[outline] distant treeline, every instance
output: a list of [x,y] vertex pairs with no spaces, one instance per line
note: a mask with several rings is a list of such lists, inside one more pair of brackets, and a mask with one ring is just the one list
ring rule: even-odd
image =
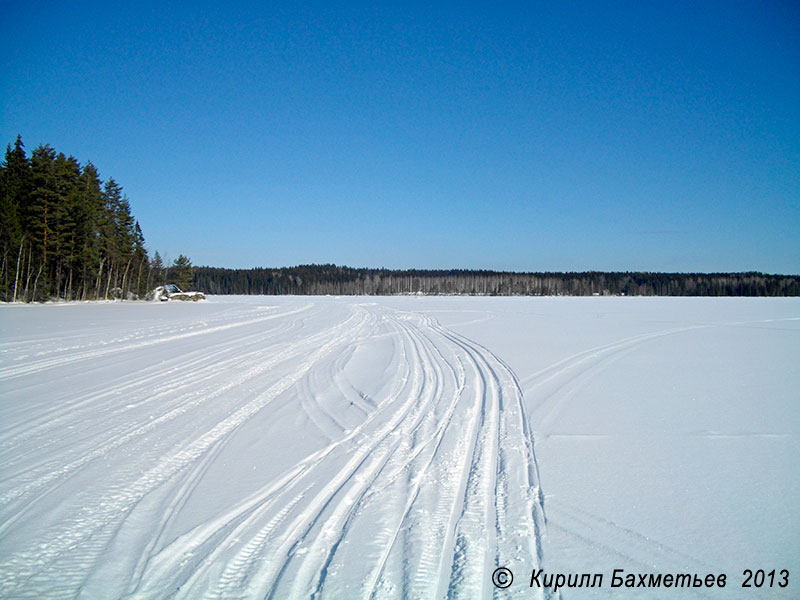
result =
[[524,273],[466,270],[398,270],[353,268],[330,265],[306,265],[288,268],[228,269],[192,266],[190,260],[181,254],[172,264],[164,264],[157,251],[151,259],[146,249],[141,228],[131,213],[130,203],[121,186],[112,178],[102,181],[93,163],[81,165],[76,159],[41,144],[28,157],[20,136],[13,145],[8,145],[0,170],[0,301],[76,300],[142,297],[151,287],[168,282],[212,294],[311,295],[396,295],[400,294],[521,295],[640,295],[683,296],[800,296],[800,277],[749,273],[688,274],[684,273]]
[[332,265],[303,265],[289,268],[230,269],[207,267],[194,267],[194,288],[209,294],[278,295],[397,295],[402,294],[455,295],[561,295],[580,296],[603,295],[660,296],[800,296],[800,276],[771,275],[759,273],[660,273],[638,272],[519,273],[478,270],[397,270],[354,268]]
[[112,178],[102,181],[92,162],[82,165],[74,158],[45,145],[36,147],[30,157],[26,154],[22,139],[18,136],[13,146],[9,145],[0,168],[0,300],[29,302],[52,299],[75,300],[140,297],[155,285],[167,282],[189,284],[191,280],[191,262],[181,254],[172,265],[164,265],[157,251],[150,259],[141,229],[131,212],[130,203],[121,186]]

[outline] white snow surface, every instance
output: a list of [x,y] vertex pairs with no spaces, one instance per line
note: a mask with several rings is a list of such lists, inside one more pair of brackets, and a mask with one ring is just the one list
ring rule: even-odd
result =
[[[0,598],[611,598],[800,598],[800,301],[794,299],[367,297],[210,297],[207,303],[103,303],[0,306]],[[631,574],[726,573],[726,588],[612,589],[612,570]],[[546,589],[528,587],[533,570],[556,574],[603,573],[602,587]],[[789,570],[789,586],[741,589],[744,569]],[[499,566],[511,569],[515,582],[505,590],[494,589],[491,573]]]

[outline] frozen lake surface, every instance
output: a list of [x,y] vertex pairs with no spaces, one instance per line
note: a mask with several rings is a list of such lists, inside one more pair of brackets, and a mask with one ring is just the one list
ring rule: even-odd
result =
[[[585,598],[797,598],[800,590],[800,299],[368,297],[213,297],[206,303],[114,303],[0,306],[0,598]],[[727,574],[725,589],[612,589],[613,569],[635,574]],[[531,572],[604,575],[597,588],[530,589]],[[774,587],[742,589],[743,570],[776,570]],[[500,566],[515,574],[510,588],[496,591],[491,574]],[[790,572],[788,587],[777,587],[783,569]]]

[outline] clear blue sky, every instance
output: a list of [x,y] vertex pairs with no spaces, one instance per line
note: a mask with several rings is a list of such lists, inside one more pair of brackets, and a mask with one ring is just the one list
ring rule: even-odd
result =
[[346,3],[13,2],[0,0],[0,142],[7,145],[20,133],[29,152],[42,142],[97,166],[103,178],[113,177],[124,187],[150,247],[171,259],[186,253],[197,264],[231,267],[282,266],[316,262],[391,268],[486,268],[512,270],[758,271],[800,274],[800,6],[796,1],[698,2]]

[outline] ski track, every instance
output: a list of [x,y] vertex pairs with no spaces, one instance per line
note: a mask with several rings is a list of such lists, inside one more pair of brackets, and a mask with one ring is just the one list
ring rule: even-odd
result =
[[[239,319],[231,323],[203,327],[198,330],[183,332],[183,328],[178,331],[171,331],[166,335],[157,333],[153,334],[154,339],[147,339],[150,335],[135,335],[119,340],[113,340],[109,343],[111,347],[70,353],[70,350],[76,349],[81,350],[81,346],[55,350],[54,353],[65,352],[66,356],[60,356],[35,360],[25,360],[24,364],[0,369],[0,379],[6,380],[25,375],[34,374],[49,369],[66,365],[73,362],[95,359],[112,354],[133,350],[137,350],[148,347],[215,333],[230,329],[251,325],[286,316],[285,314],[273,314],[247,319]],[[131,338],[137,340],[131,343],[113,344],[118,341],[126,341]],[[308,309],[307,305],[289,312],[296,313]]]
[[589,349],[563,359],[520,380],[518,384],[524,391],[532,410],[532,415],[540,428],[545,429],[560,415],[574,396],[604,369],[629,352],[635,350],[638,346],[667,336],[676,335],[694,330],[712,327],[712,325],[692,325],[629,337],[609,344]]
[[[185,400],[184,396],[174,395],[194,385],[213,380],[233,367],[247,361],[263,361],[263,344],[265,337],[272,338],[287,334],[296,323],[287,321],[273,331],[256,333],[219,343],[210,349],[205,348],[177,357],[167,364],[161,362],[126,377],[111,388],[104,384],[98,391],[88,391],[79,397],[69,399],[32,417],[20,420],[18,424],[0,432],[3,440],[0,444],[0,460],[4,460],[7,472],[17,463],[26,458],[26,453],[20,450],[20,443],[30,438],[37,439],[36,453],[40,455],[42,448],[59,443],[59,438],[53,437],[47,440],[47,432],[69,424],[78,413],[97,420],[98,410],[108,406],[110,411],[102,417],[109,423],[108,439],[115,440],[127,434],[124,423],[119,425],[120,417],[124,412],[145,406],[162,405],[166,401],[179,405]],[[140,395],[133,401],[128,395],[128,402],[120,407],[118,400],[121,395],[139,391],[146,386],[157,391],[145,397]],[[96,440],[92,440],[94,447],[98,445]]]
[[[142,328],[96,349],[69,339],[50,349],[20,342],[3,344],[0,382],[14,381],[21,389],[47,372],[67,376],[84,365],[108,358],[140,365],[117,378],[113,390],[98,386],[82,394],[66,391],[58,403],[46,403],[2,427],[0,520],[0,596],[7,598],[109,597],[101,586],[113,580],[116,598],[433,598],[546,597],[543,591],[520,586],[499,592],[492,587],[491,574],[499,565],[526,573],[542,565],[542,538],[546,529],[544,500],[520,383],[507,365],[488,350],[423,315],[355,301],[333,319],[322,305],[223,313],[203,323]],[[175,526],[199,485],[239,430],[254,417],[289,398],[326,442],[244,497],[232,497],[225,510],[176,534]],[[392,346],[380,394],[368,396],[347,375],[357,350],[380,339]],[[576,356],[530,378],[528,386],[541,386],[607,354],[640,340],[631,340]],[[112,461],[107,478],[87,494],[70,499],[51,517],[44,508],[56,498],[79,485],[84,473]],[[38,518],[42,510],[49,519],[46,539],[18,540],[28,518]],[[170,343],[186,349],[169,360],[146,360],[153,347]],[[103,560],[129,543],[124,564],[112,565]],[[562,520],[586,520],[586,515],[569,514]],[[99,426],[83,430],[87,421]]]

